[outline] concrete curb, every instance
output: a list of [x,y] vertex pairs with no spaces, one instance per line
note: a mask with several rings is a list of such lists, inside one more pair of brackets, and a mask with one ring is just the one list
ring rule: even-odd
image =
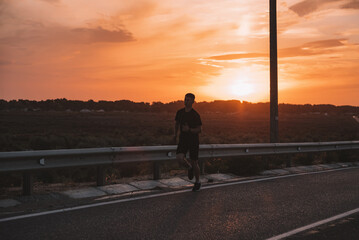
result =
[[73,190],[69,190],[62,192],[61,193],[68,196],[68,197],[76,199],[92,197],[94,197],[103,196],[107,194],[105,192],[93,187],[88,188],[78,189]]

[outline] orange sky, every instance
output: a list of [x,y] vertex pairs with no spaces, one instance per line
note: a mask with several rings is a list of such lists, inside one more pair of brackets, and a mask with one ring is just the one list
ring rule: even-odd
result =
[[[112,100],[125,99],[148,102],[157,101],[167,102],[182,99],[186,92],[195,92],[197,101],[210,101],[216,99],[236,99],[254,102],[269,101],[269,58],[268,19],[269,0],[180,0],[138,0],[134,1],[112,0],[99,1],[91,0],[1,0],[0,5],[0,99],[47,99],[62,98],[84,100]],[[279,103],[312,104],[359,105],[359,0],[278,0]]]

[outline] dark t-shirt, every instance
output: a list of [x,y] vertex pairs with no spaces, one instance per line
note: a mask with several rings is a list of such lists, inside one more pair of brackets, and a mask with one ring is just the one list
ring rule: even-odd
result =
[[182,137],[196,139],[198,140],[199,136],[198,137],[198,133],[186,132],[182,132],[182,126],[186,124],[191,128],[195,128],[202,125],[201,119],[199,114],[193,109],[192,109],[188,112],[185,111],[185,108],[181,108],[183,109],[178,110],[175,118],[175,121],[180,124],[180,138]]

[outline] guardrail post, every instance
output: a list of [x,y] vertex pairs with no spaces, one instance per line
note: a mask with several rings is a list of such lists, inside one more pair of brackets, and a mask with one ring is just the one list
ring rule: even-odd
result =
[[97,166],[97,186],[104,186],[105,184],[105,170],[103,166]]
[[23,195],[28,196],[32,195],[33,191],[33,176],[31,172],[24,172],[23,175]]
[[161,178],[160,163],[156,161],[153,164],[153,179],[156,180],[160,179]]
[[291,160],[288,158],[286,161],[286,165],[287,169],[289,167],[291,167]]
[[205,159],[201,159],[203,160],[199,160],[200,173],[202,176],[205,172]]

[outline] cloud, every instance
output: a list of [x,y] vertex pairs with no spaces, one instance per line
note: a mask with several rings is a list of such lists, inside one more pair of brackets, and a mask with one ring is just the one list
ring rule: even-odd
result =
[[311,42],[309,42],[297,47],[279,49],[278,54],[280,58],[294,57],[307,56],[319,55],[333,53],[334,51],[333,47],[334,48],[344,46],[343,42],[347,39],[328,39],[330,40],[326,40]]
[[215,28],[206,30],[202,31],[198,32],[200,33],[195,33],[194,36],[195,39],[198,40],[199,40],[215,36],[219,31],[219,29],[214,29]]
[[228,54],[222,55],[212,56],[206,59],[217,60],[232,60],[246,58],[253,58],[264,57],[268,57],[268,54],[260,53],[242,53],[238,54]]
[[26,45],[31,44],[40,45],[45,44],[48,46],[52,44],[80,44],[103,43],[118,43],[134,41],[135,40],[133,36],[130,32],[125,29],[118,28],[118,30],[111,31],[101,28],[103,27],[91,28],[78,28],[72,29],[65,27],[60,26],[52,27],[45,27],[39,23],[38,27],[25,31],[19,32],[11,36],[0,38],[0,44],[10,45],[15,46]]
[[328,3],[342,1],[340,0],[305,0],[296,4],[295,4],[288,9],[290,9],[296,13],[301,17],[309,14],[316,11],[322,6]]
[[[0,0],[0,20],[2,29],[0,33],[0,39],[12,39],[18,42],[15,38],[20,38],[20,41],[28,40],[32,41],[35,37],[41,42],[42,39],[47,39],[50,44],[52,41],[59,42],[58,39],[64,39],[64,42],[69,43],[72,39],[76,42],[90,43],[97,42],[125,42],[134,40],[132,32],[128,31],[123,24],[125,17],[118,19],[112,19],[112,12],[121,12],[121,10],[114,10],[115,6],[109,8],[110,4],[90,2],[83,10],[81,5],[81,11],[75,10],[81,3],[81,1],[50,0],[37,0],[25,1],[21,4],[10,0]],[[130,14],[122,14],[122,16],[130,16]],[[122,4],[124,9],[127,4]],[[150,8],[149,4],[145,5]]]
[[46,2],[47,2],[51,4],[55,4],[60,3],[60,0],[40,0]]
[[342,5],[342,8],[345,9],[359,9],[359,1],[355,0],[351,0],[349,3]]
[[[323,54],[331,53],[335,47],[345,46],[344,41],[345,43],[346,39],[329,39],[325,40],[310,42],[306,43],[300,46],[288,48],[278,49],[278,56],[282,58],[290,57],[307,56]],[[238,54],[228,54],[213,56],[205,58],[211,60],[233,60],[247,58],[254,58],[269,57],[269,55],[265,53],[240,53]]]
[[0,66],[7,65],[9,65],[13,63],[12,61],[4,60],[0,60]]
[[102,28],[102,27],[92,29],[90,28],[77,28],[72,30],[73,33],[77,36],[79,40],[85,43],[107,42],[124,42],[133,41],[135,40],[132,35],[131,33],[126,30],[122,29],[119,29],[114,31],[110,31]]
[[343,46],[343,41],[347,40],[345,39],[330,39],[328,40],[324,40],[320,41],[310,42],[304,44],[303,47],[314,48],[318,49],[321,48],[330,48],[334,47]]

